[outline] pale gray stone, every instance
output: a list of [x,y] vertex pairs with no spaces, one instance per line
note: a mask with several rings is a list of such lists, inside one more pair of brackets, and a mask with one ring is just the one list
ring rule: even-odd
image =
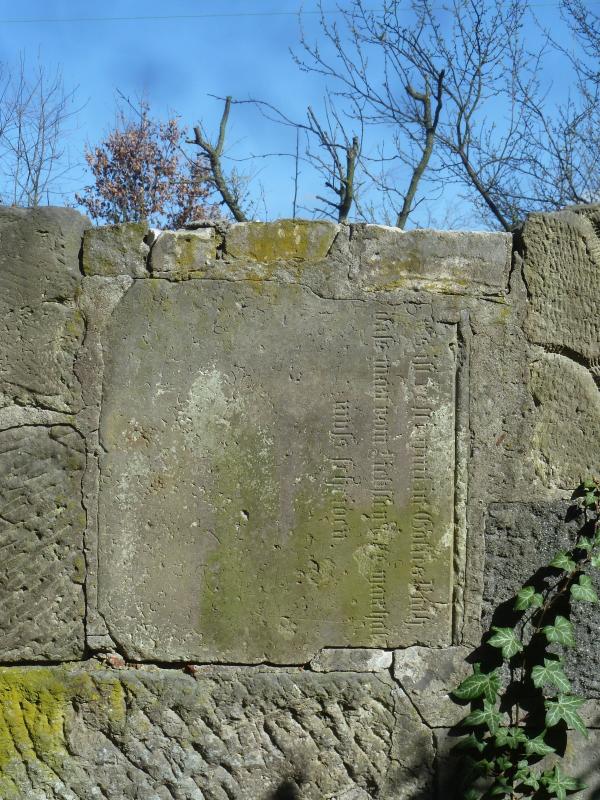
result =
[[15,428],[0,432],[0,575],[0,661],[67,659],[81,657],[84,649],[85,600],[84,596],[85,562],[83,547],[85,515],[81,502],[81,481],[85,460],[83,439],[72,427],[35,425]]
[[49,208],[24,209],[0,207],[0,406],[14,403],[37,405],[59,411],[72,412],[80,409],[80,387],[73,373],[73,360],[84,334],[84,321],[74,302],[80,280],[79,257],[82,235],[90,221],[73,210]]
[[354,672],[379,672],[389,670],[392,664],[393,652],[379,649],[355,648],[323,648],[310,663],[311,669],[317,672],[347,671]]
[[120,224],[93,228],[86,231],[83,240],[82,263],[83,271],[86,276],[91,276],[95,275],[107,277],[126,275],[133,277],[147,277],[146,262],[149,251],[149,247],[145,240],[149,229],[147,222],[128,222]]
[[91,800],[97,787],[104,799],[143,798],[270,800],[289,796],[310,800],[377,797],[381,800],[419,800],[430,795],[434,754],[431,734],[390,677],[277,670],[273,671],[212,669],[195,678],[170,670],[77,669],[51,668],[0,669],[0,696],[5,697],[0,723],[3,746],[0,764],[0,795],[6,800],[43,796],[45,800]]
[[166,231],[159,235],[151,250],[150,259],[150,269],[153,274],[158,274],[165,277],[183,278],[191,272],[205,270],[213,265],[216,259],[216,252],[219,241],[215,228],[210,227],[192,230],[172,231]]
[[417,646],[395,651],[393,673],[395,677],[409,697],[426,723],[432,727],[452,727],[460,722],[466,715],[465,706],[457,705],[449,695],[472,672],[472,668],[465,660],[470,653],[470,649],[463,647],[452,647],[441,649],[434,649]]
[[100,541],[99,607],[113,635],[132,657],[200,661],[306,663],[322,647],[389,647],[419,644],[450,644],[454,515],[453,511],[456,327],[432,321],[427,308],[408,311],[380,303],[324,300],[300,285],[204,280],[177,282],[137,281],[115,311],[103,342],[106,362],[101,426]]
[[358,257],[358,273],[355,278],[364,291],[383,292],[404,289],[484,295],[503,295],[507,293],[511,258],[512,236],[501,233],[468,233],[448,231],[418,230],[405,231],[395,228],[368,224],[353,226],[352,250]]

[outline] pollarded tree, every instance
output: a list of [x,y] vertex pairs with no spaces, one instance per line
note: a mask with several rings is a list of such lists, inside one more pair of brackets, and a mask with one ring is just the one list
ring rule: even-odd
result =
[[186,131],[175,117],[164,122],[158,121],[151,116],[149,103],[142,99],[137,105],[127,102],[135,117],[127,116],[121,107],[118,112],[116,126],[100,144],[86,150],[85,157],[94,178],[94,184],[86,187],[83,194],[77,194],[76,199],[95,220],[110,223],[146,220],[153,224],[177,228],[194,219],[208,218],[214,215],[214,206],[207,201],[211,190],[208,180],[206,160],[200,155],[195,158],[187,157],[180,144],[185,141]]

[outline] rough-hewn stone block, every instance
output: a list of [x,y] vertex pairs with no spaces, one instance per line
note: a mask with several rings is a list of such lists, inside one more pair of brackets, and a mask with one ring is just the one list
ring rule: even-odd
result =
[[271,800],[285,797],[318,800],[328,797],[392,800],[414,800],[431,795],[432,735],[390,677],[343,674],[319,675],[305,672],[222,669],[212,667],[192,677],[170,670],[125,670],[113,671],[54,668],[0,669],[0,794],[4,800],[31,798],[85,800],[100,796],[108,800],[128,798]]
[[152,247],[150,257],[150,268],[152,273],[175,277],[183,277],[196,270],[204,270],[215,263],[218,238],[215,229],[211,227],[206,227],[193,230],[181,231],[166,231],[160,234]]
[[153,279],[134,284],[114,314],[105,342],[106,365],[100,438],[106,453],[101,459],[99,603],[112,633],[132,657],[205,661],[304,663],[323,647],[392,647],[419,643],[450,644],[453,545],[454,395],[456,359],[456,326],[433,322],[426,309],[412,312],[375,302],[326,300],[297,285],[197,280],[177,284]]
[[471,233],[424,230],[405,231],[378,225],[354,225],[350,247],[359,259],[358,283],[364,291],[388,292],[397,289],[416,289],[465,294],[504,294],[508,291],[512,238],[509,234],[489,233]]
[[564,211],[553,214],[532,214],[525,224],[522,235],[522,246],[524,257],[524,273],[529,297],[526,330],[533,341],[542,345],[565,348],[594,362],[600,358],[600,318],[598,314],[600,299],[600,207],[594,206],[585,209]]
[[320,221],[313,222],[304,220],[281,220],[267,223],[247,222],[234,225],[227,231],[225,249],[227,255],[237,259],[248,259],[264,264],[288,260],[317,261],[325,258],[339,230],[339,225],[330,222]]
[[467,710],[453,701],[449,694],[472,672],[472,668],[465,660],[470,652],[466,647],[454,647],[439,649],[420,647],[412,647],[395,651],[393,674],[415,706],[426,723],[432,727],[454,727],[466,716]]
[[83,232],[90,222],[76,212],[66,209],[44,208],[32,209],[0,208],[0,406],[12,402],[36,404],[60,411],[77,411],[80,406],[80,387],[73,373],[73,359],[83,337],[84,321],[74,302],[80,280],[79,255]]
[[0,661],[79,658],[83,654],[85,605],[83,586],[85,567],[83,545],[85,514],[81,502],[82,493],[81,482],[85,460],[83,440],[75,430],[67,426],[31,425],[0,431],[0,608]]
[[131,222],[97,228],[92,228],[86,231],[83,241],[82,260],[83,271],[85,275],[96,275],[110,277],[121,275],[128,275],[132,277],[142,277],[147,275],[146,264],[149,248],[144,240],[148,232],[148,224],[144,222]]

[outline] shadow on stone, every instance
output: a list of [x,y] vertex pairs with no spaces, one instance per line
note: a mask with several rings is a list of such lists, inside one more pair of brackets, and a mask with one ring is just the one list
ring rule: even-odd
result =
[[272,792],[271,792],[266,796],[265,800],[300,800],[300,793],[296,781],[291,779],[286,779]]

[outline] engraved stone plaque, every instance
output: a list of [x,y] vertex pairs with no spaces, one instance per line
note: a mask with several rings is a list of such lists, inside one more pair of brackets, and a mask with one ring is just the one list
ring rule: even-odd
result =
[[456,328],[427,316],[429,307],[392,305],[377,301],[324,299],[303,286],[269,281],[198,280],[175,283],[164,280],[137,280],[114,313],[104,341],[105,369],[101,430],[102,455],[99,519],[99,605],[112,635],[132,658],[209,661],[305,663],[322,647],[401,647],[419,643],[440,646],[450,644],[454,515]]

